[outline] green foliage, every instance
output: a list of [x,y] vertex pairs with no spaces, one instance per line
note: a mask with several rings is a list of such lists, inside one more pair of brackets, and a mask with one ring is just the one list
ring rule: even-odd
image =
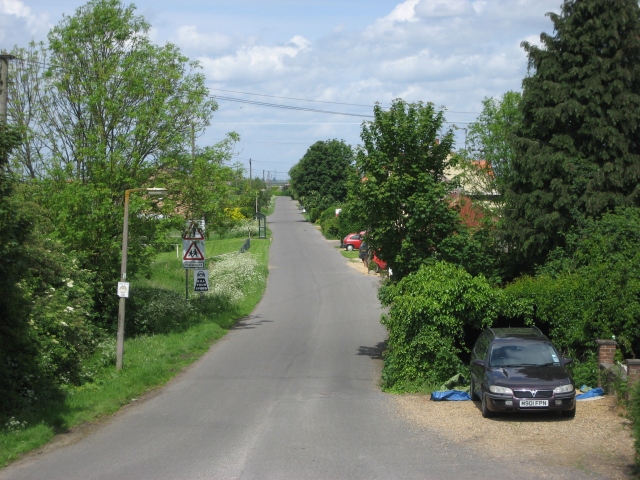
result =
[[392,269],[395,277],[400,278],[419,269],[425,261],[436,254],[443,240],[455,232],[458,222],[458,215],[447,203],[448,186],[441,181],[453,143],[453,134],[451,130],[443,131],[444,113],[436,110],[432,104],[407,103],[399,99],[394,101],[389,110],[385,111],[377,104],[374,108],[374,121],[363,124],[361,135],[364,144],[357,152],[357,167],[362,176],[361,181],[353,181],[346,215],[359,217],[367,232],[367,242]]
[[574,358],[574,362],[567,367],[569,369],[577,386],[580,387],[584,385],[591,387],[595,387],[598,382],[598,375],[599,371],[597,358],[597,354],[593,350],[585,353],[582,359],[578,358]]
[[350,146],[341,141],[335,139],[315,142],[307,151],[300,161],[289,170],[290,181],[290,189],[295,193],[295,197],[308,209],[317,208],[323,210],[336,203],[345,200],[347,195],[347,182],[350,176],[354,176],[353,161],[353,152]]
[[[478,188],[486,192],[496,190],[495,181],[499,182],[507,173],[515,157],[515,152],[513,142],[513,135],[520,126],[522,114],[519,109],[522,95],[518,92],[508,91],[499,99],[495,98],[485,98],[482,103],[483,109],[481,114],[476,121],[469,124],[466,133],[465,148],[461,155],[469,160],[483,160],[487,162],[492,174],[485,176],[486,184]],[[468,175],[476,172],[467,171]]]
[[500,312],[501,298],[500,290],[493,289],[483,277],[473,277],[462,269],[446,262],[439,262],[431,266],[424,266],[417,271],[404,277],[400,282],[383,286],[379,294],[382,304],[389,307],[389,312],[381,318],[389,333],[383,375],[383,388],[395,391],[401,391],[423,383],[441,383],[455,374],[464,372],[466,368],[459,355],[470,350],[464,339],[471,332],[480,332],[483,328],[492,324]]
[[163,334],[183,330],[189,326],[195,314],[194,309],[184,294],[156,287],[133,286],[130,291],[130,297],[127,304],[126,333],[128,337],[132,337],[147,334]]
[[441,241],[438,251],[438,259],[460,266],[473,276],[484,275],[492,285],[500,285],[505,275],[500,261],[502,252],[495,239],[494,229],[489,226],[482,227],[474,230],[460,226],[457,232]]
[[508,239],[517,249],[526,268],[542,264],[550,250],[565,246],[565,236],[573,227],[581,225],[586,218],[596,218],[622,204],[640,206],[640,145],[637,141],[637,132],[640,125],[640,63],[634,60],[640,56],[640,8],[635,0],[604,2],[597,0],[565,0],[561,15],[550,13],[556,35],[541,34],[542,47],[523,42],[528,55],[531,74],[523,80],[522,125],[516,136],[516,154],[504,183],[505,209],[504,226]]
[[321,214],[319,220],[322,232],[326,239],[344,238],[340,236],[340,217],[335,214],[336,207],[332,206],[324,210]]
[[594,341],[599,338],[618,337],[621,348],[627,357],[633,356],[640,351],[640,333],[637,328],[637,320],[640,316],[640,208],[625,208],[606,214],[599,220],[587,220],[583,228],[572,232],[569,236],[567,249],[558,249],[552,252],[549,262],[539,269],[536,277],[525,277],[508,286],[505,292],[510,299],[529,302],[533,307],[527,320],[545,324],[553,341],[571,355],[581,357],[595,349]]
[[309,220],[311,223],[315,223],[318,221],[321,212],[319,208],[315,207],[310,210],[309,215]]

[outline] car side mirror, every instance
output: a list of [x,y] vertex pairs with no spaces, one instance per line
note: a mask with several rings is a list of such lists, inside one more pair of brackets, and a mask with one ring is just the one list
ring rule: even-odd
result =
[[476,359],[471,362],[475,365],[476,365],[484,367],[484,361],[481,359]]
[[571,358],[563,358],[563,365],[568,365],[572,363],[573,363],[573,359]]

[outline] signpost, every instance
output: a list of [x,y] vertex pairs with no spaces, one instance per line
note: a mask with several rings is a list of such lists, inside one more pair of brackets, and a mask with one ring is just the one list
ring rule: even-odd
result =
[[[183,250],[182,263],[185,270],[186,296],[188,299],[188,269],[194,269],[194,290],[202,292],[208,291],[208,272],[205,268],[205,251],[204,220],[200,221],[193,220],[188,222],[188,225],[182,236],[183,244]],[[198,276],[199,272],[203,275]]]

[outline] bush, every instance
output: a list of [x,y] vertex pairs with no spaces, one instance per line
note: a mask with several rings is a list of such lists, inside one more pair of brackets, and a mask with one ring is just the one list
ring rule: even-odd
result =
[[164,288],[132,286],[127,306],[126,325],[125,329],[128,336],[132,336],[167,333],[185,328],[190,325],[194,315],[194,311],[189,301],[181,294]]
[[334,215],[333,217],[322,220],[320,224],[323,235],[328,239],[332,239],[341,238],[339,235],[340,231],[339,226],[339,222],[338,218]]
[[386,390],[405,391],[416,388],[421,384],[439,384],[458,373],[466,373],[468,368],[460,359],[460,354],[470,351],[464,340],[470,331],[478,333],[485,327],[491,325],[500,312],[501,292],[497,289],[493,289],[482,276],[473,277],[461,268],[445,262],[439,262],[434,265],[421,267],[418,272],[408,275],[396,284],[385,284],[381,289],[379,295],[383,305],[390,307],[389,313],[382,317],[382,323],[387,327],[389,334],[387,349],[384,355],[383,386]]
[[309,221],[312,223],[317,223],[315,222],[319,219],[320,213],[320,209],[316,207],[313,208],[312,207],[309,213]]

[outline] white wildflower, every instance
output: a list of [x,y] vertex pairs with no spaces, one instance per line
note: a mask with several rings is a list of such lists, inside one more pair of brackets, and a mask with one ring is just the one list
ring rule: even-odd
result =
[[74,311],[74,308],[70,306],[67,306],[65,310],[69,312],[70,312]]

